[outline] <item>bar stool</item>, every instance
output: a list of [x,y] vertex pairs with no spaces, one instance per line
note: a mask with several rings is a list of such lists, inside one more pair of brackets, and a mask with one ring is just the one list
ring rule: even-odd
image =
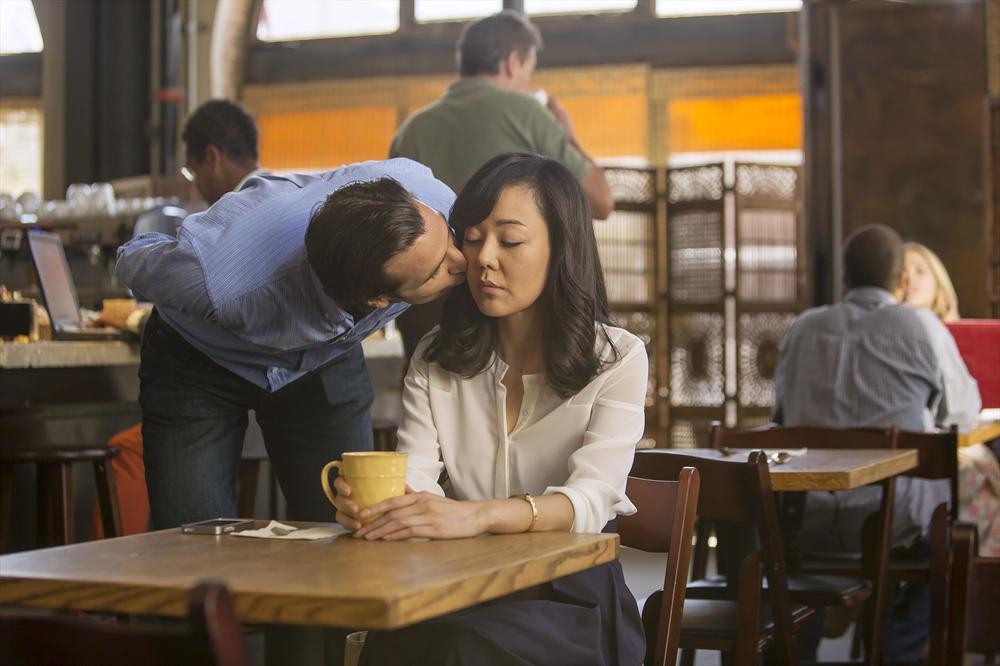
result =
[[117,446],[78,446],[21,448],[0,446],[0,553],[5,552],[8,528],[12,509],[14,466],[18,464],[35,464],[37,469],[36,508],[36,539],[40,547],[69,544],[74,541],[74,515],[71,466],[75,463],[91,463],[93,466],[104,535],[109,538],[122,535],[117,495],[110,461],[120,453]]

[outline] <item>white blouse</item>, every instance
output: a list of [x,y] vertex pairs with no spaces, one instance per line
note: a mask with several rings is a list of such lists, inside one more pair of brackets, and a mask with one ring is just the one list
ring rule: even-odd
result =
[[[578,393],[563,400],[545,382],[542,374],[523,376],[524,397],[516,426],[508,436],[506,425],[506,387],[501,383],[508,367],[497,355],[485,371],[468,380],[423,359],[423,352],[438,329],[422,339],[412,359],[404,384],[402,421],[398,435],[398,451],[408,452],[408,482],[414,490],[445,494],[438,481],[443,465],[447,470],[451,485],[449,496],[462,500],[501,499],[524,491],[535,495],[561,493],[571,501],[575,514],[572,532],[597,533],[616,515],[630,515],[636,510],[625,494],[627,476],[632,466],[635,447],[644,430],[644,407],[649,363],[642,341],[624,329],[607,326],[606,330],[618,353],[618,360],[608,365]],[[600,334],[597,346],[604,359],[614,358]]]

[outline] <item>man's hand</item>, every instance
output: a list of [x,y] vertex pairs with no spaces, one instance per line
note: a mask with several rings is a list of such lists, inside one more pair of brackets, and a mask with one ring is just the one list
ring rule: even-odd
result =
[[577,137],[573,123],[568,113],[555,97],[549,95],[547,103],[547,107],[559,124],[563,126],[566,131],[568,137],[574,145],[578,145]]
[[103,308],[96,319],[95,323],[138,334],[141,330],[145,320],[149,315],[152,309],[152,303],[138,303],[131,299],[104,299]]
[[414,492],[408,485],[405,495],[387,500],[361,511],[360,518],[375,517],[372,521],[355,532],[355,537],[371,540],[399,540],[414,537],[424,537],[438,539],[459,538],[476,536],[486,531],[485,502],[455,500],[424,492]]

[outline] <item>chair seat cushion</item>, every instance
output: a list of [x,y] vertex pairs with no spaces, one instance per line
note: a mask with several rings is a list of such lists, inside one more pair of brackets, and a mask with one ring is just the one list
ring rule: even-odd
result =
[[[846,558],[810,558],[803,561],[802,566],[803,572],[814,574],[853,577],[860,576],[862,567],[860,558],[856,559]],[[888,570],[891,577],[895,579],[914,580],[926,580],[930,571],[930,561],[928,556],[904,557],[894,557],[889,558]]]
[[[809,605],[830,606],[852,605],[868,598],[871,592],[871,583],[865,579],[854,577],[817,575],[805,573],[794,573],[787,576],[790,598],[792,602]],[[687,597],[694,599],[726,599],[725,579],[719,576],[690,582],[687,587]],[[769,586],[765,577],[763,584],[764,590]]]
[[[682,620],[681,634],[689,638],[721,639],[734,638],[738,625],[738,608],[736,602],[698,599],[685,599]],[[760,634],[771,634],[774,630],[774,624],[769,604],[763,604],[761,611]],[[813,614],[813,610],[804,606],[792,606],[793,625],[798,626]]]

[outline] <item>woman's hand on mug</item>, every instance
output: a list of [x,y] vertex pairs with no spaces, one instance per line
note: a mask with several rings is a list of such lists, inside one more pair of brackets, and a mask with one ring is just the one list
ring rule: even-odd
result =
[[371,540],[398,540],[416,537],[424,537],[437,539],[471,537],[485,532],[485,503],[473,501],[459,501],[424,492],[414,492],[408,485],[405,495],[387,500],[363,510],[358,517],[367,519],[373,515],[373,520],[355,532],[356,537]]
[[336,494],[333,503],[337,511],[336,516],[336,521],[351,532],[355,532],[362,527],[359,517],[359,507],[350,499],[351,491],[349,484],[341,477],[339,476],[335,478],[333,483]]

